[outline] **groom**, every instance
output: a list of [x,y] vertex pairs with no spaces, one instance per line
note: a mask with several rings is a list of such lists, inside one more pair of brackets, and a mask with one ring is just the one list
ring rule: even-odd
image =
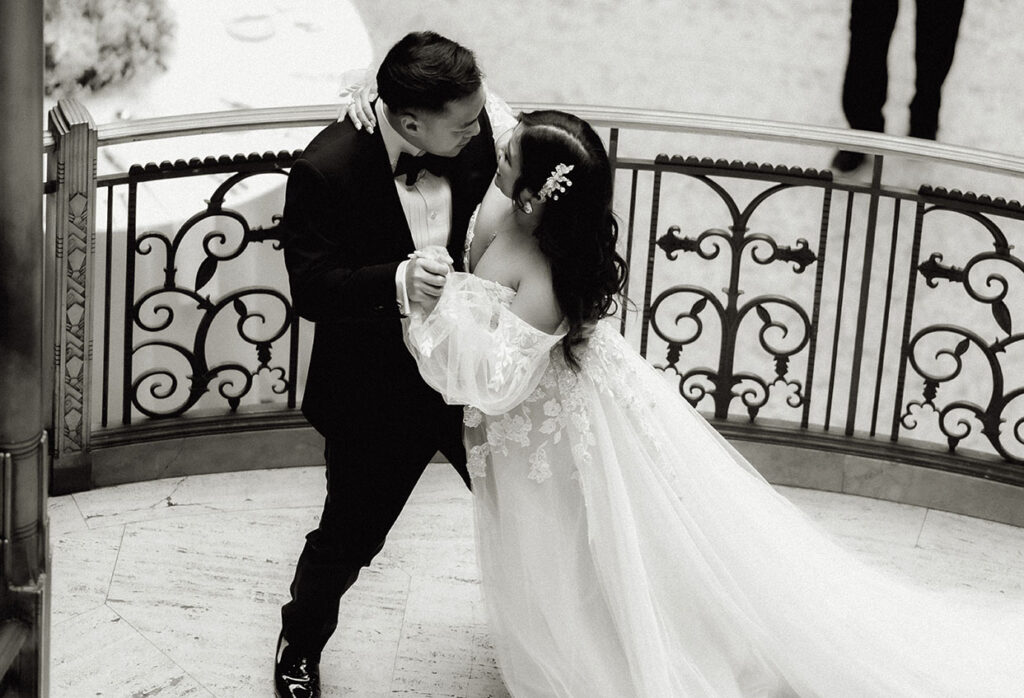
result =
[[376,75],[379,98],[373,105],[378,127],[372,134],[354,128],[350,119],[330,124],[315,137],[292,168],[288,180],[283,220],[286,232],[285,256],[293,304],[298,314],[316,325],[302,408],[304,415],[325,439],[327,495],[318,527],[307,535],[290,590],[292,599],[282,607],[282,627],[275,660],[275,688],[277,697],[319,696],[320,653],[337,626],[340,598],[382,548],[387,535],[428,462],[440,450],[469,485],[461,433],[461,407],[449,406],[422,381],[403,341],[400,319],[411,302],[425,302],[440,296],[448,267],[430,259],[408,256],[416,249],[442,244],[460,266],[468,221],[494,175],[496,160],[480,71],[470,50],[430,31],[408,34],[390,49]]

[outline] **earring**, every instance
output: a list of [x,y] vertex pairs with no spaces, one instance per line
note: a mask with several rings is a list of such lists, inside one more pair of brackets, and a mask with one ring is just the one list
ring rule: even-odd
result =
[[523,209],[526,214],[532,214],[533,210],[532,203],[528,201],[523,204]]

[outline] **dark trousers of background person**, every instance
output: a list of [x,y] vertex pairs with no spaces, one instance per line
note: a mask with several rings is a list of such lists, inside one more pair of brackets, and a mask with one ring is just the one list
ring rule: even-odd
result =
[[441,409],[432,422],[401,423],[400,417],[378,431],[354,434],[344,440],[328,438],[325,446],[327,494],[318,527],[307,535],[291,587],[291,600],[282,608],[283,636],[306,653],[316,659],[337,627],[341,597],[356,580],[359,573],[383,547],[387,535],[433,455],[439,451],[451,462],[468,487],[470,483],[461,435],[462,407],[449,406]]
[[[899,7],[899,0],[852,0],[850,24],[850,50],[844,82],[842,104],[850,128],[879,132],[884,132],[883,106],[886,100],[888,83],[887,57]],[[942,87],[952,63],[965,0],[916,0],[915,41],[915,95],[910,106],[910,136],[929,139],[936,138]]]

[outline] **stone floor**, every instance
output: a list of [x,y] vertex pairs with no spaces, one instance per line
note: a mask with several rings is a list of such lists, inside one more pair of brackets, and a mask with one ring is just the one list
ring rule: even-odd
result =
[[[323,468],[311,467],[183,477],[100,489],[51,499],[53,625],[51,695],[56,698],[94,696],[221,696],[227,698],[271,695],[271,660],[282,604],[305,531],[316,525],[323,487]],[[481,698],[507,696],[494,663],[480,597],[474,549],[470,495],[446,464],[430,465],[378,559],[344,599],[340,629],[325,652],[322,665],[325,695],[367,698],[390,696]],[[859,556],[930,587],[972,587],[995,601],[1008,598],[1024,601],[1024,529],[918,507],[853,496],[791,488],[779,488]]]

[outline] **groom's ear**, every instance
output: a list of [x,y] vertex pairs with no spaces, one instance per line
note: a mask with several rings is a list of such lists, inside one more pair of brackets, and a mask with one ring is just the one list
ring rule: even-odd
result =
[[413,134],[418,134],[421,129],[420,125],[415,115],[407,112],[400,115],[399,122],[403,131]]

